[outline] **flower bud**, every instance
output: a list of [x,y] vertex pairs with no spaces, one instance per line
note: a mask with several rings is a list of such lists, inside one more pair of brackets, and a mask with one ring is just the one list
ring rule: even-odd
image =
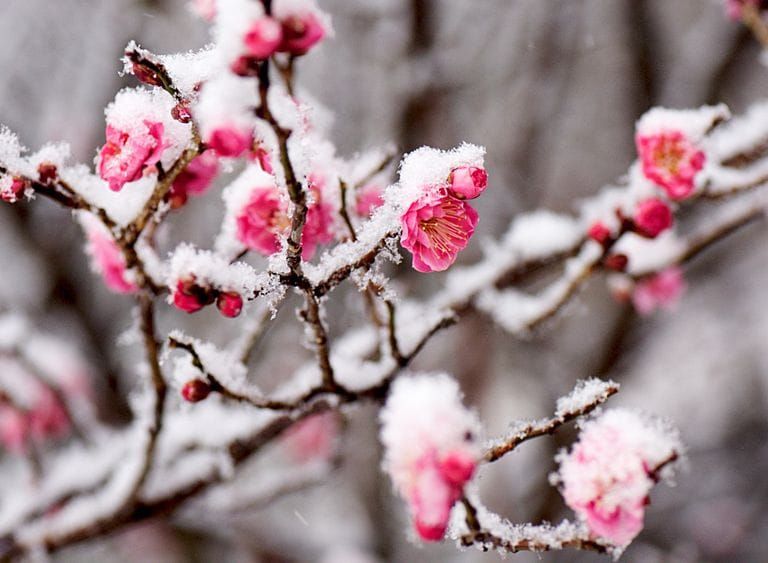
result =
[[473,199],[479,196],[487,187],[487,173],[484,168],[471,166],[464,166],[454,169],[449,176],[450,190],[454,196],[460,199]]
[[184,123],[190,123],[192,120],[192,116],[189,105],[188,101],[182,101],[177,104],[172,108],[171,113],[172,117],[177,121]]
[[234,318],[240,315],[243,307],[243,300],[239,293],[235,292],[224,292],[219,294],[216,304],[222,315],[229,318]]
[[186,401],[194,403],[199,402],[207,398],[211,391],[211,388],[209,384],[201,379],[192,379],[184,384],[181,391],[182,396]]
[[588,237],[605,247],[612,237],[611,230],[600,221],[595,221],[590,227],[587,233]]
[[6,176],[7,177],[0,178],[0,200],[1,200],[7,203],[14,203],[18,201],[28,186],[27,181],[22,178]]
[[287,52],[296,56],[306,54],[311,48],[325,37],[326,31],[322,23],[315,14],[309,13],[301,15],[293,15],[286,18],[281,21],[282,27],[282,39],[277,50],[281,52]]
[[37,169],[38,173],[39,181],[44,184],[48,184],[54,181],[57,177],[58,173],[56,165],[52,163],[48,162],[44,162],[39,164]]
[[673,223],[673,217],[672,212],[668,205],[660,199],[656,198],[652,198],[639,203],[635,210],[634,221],[635,231],[642,236],[649,238],[655,238],[660,234],[671,227]]
[[263,60],[268,58],[275,53],[283,38],[283,31],[281,25],[273,18],[266,16],[255,21],[251,26],[244,36],[243,41],[247,49],[248,54],[257,59]]
[[215,299],[212,293],[207,289],[196,284],[194,278],[179,280],[177,284],[176,289],[173,293],[173,303],[179,309],[188,313],[193,313],[212,303]]
[[606,269],[615,271],[619,272],[623,272],[626,270],[628,263],[628,257],[623,254],[613,254],[608,256],[604,260],[604,265]]
[[258,60],[251,56],[241,56],[231,63],[230,68],[231,72],[242,77],[254,77],[258,75]]

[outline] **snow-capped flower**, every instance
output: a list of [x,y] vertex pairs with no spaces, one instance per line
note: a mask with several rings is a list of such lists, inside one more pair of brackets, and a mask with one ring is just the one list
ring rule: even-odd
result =
[[3,175],[0,179],[0,200],[1,200],[7,203],[16,203],[21,198],[28,186],[28,184],[24,179],[8,175]]
[[469,204],[450,195],[441,190],[428,190],[426,195],[412,203],[404,213],[401,220],[403,235],[401,241],[402,246],[413,254],[413,268],[420,272],[442,271],[448,268],[455,260],[459,251],[465,249],[478,221],[478,214]]
[[636,310],[643,315],[647,315],[658,309],[674,310],[687,287],[682,270],[675,266],[666,269],[645,279],[638,281],[632,294],[632,302]]
[[135,292],[137,288],[133,273],[127,269],[125,257],[122,251],[110,232],[97,218],[89,214],[82,214],[80,220],[87,238],[86,252],[91,259],[91,268],[102,277],[106,286],[115,293],[128,294]]
[[483,167],[467,166],[463,166],[452,170],[448,180],[450,193],[460,199],[476,199],[486,189],[488,176],[486,171]]
[[172,186],[170,195],[173,208],[181,207],[187,200],[189,195],[195,196],[204,194],[210,186],[217,174],[219,169],[218,159],[215,151],[207,150],[192,160],[182,172],[177,177]]
[[360,188],[355,195],[355,213],[360,217],[365,218],[369,217],[372,213],[384,203],[382,187],[378,184],[374,183],[370,183]]
[[671,199],[680,200],[689,197],[695,189],[695,180],[697,175],[702,169],[706,161],[705,153],[696,146],[681,130],[665,130],[647,134],[638,133],[636,143],[645,176],[663,188]]
[[635,231],[642,236],[649,238],[654,238],[671,227],[674,221],[672,212],[668,204],[659,198],[651,198],[638,203],[635,209],[634,218]]
[[306,54],[310,49],[328,35],[330,28],[327,16],[319,10],[314,1],[277,0],[273,8],[273,14],[279,21],[282,27],[282,37],[277,51],[284,52],[297,56]]
[[559,473],[552,477],[560,486],[565,501],[588,526],[592,535],[622,547],[628,545],[642,529],[645,508],[650,490],[657,480],[662,466],[669,470],[669,464],[682,453],[677,435],[659,422],[625,409],[613,409],[584,424],[578,441],[568,453],[562,451],[557,458],[560,464]]
[[381,416],[382,426],[381,439],[385,448],[384,469],[390,476],[396,489],[409,505],[417,534],[426,541],[438,541],[445,532],[452,506],[460,498],[464,486],[474,474],[479,458],[478,436],[480,428],[476,416],[462,404],[461,393],[456,381],[444,374],[436,375],[420,375],[396,380]]
[[162,152],[166,146],[163,141],[164,124],[145,120],[131,131],[118,129],[108,124],[106,130],[106,143],[101,149],[99,155],[99,173],[113,191],[120,191],[126,183],[135,181],[156,170],[154,167],[160,159]]

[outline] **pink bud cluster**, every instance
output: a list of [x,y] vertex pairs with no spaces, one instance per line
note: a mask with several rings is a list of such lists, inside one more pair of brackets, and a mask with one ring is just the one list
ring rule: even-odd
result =
[[466,247],[478,222],[478,214],[466,200],[477,198],[487,188],[487,174],[484,168],[477,166],[463,166],[452,169],[442,186],[424,186],[423,195],[411,203],[401,218],[402,232],[401,244],[413,254],[413,268],[420,272],[443,271],[455,262],[458,253]]
[[622,548],[630,543],[642,529],[645,509],[651,489],[658,479],[660,469],[681,455],[677,434],[667,429],[660,423],[628,410],[615,409],[607,411],[584,425],[578,441],[568,453],[563,452],[558,457],[561,469],[552,479],[560,485],[565,502],[585,521],[593,537],[607,541]]
[[479,452],[477,443],[479,424],[474,414],[463,406],[458,386],[454,380],[445,375],[419,375],[397,380],[381,414],[382,426],[381,438],[385,448],[384,468],[389,474],[397,490],[409,505],[416,533],[425,541],[438,541],[444,536],[452,507],[461,496],[465,485],[472,477],[477,467]]
[[236,291],[226,290],[213,287],[207,284],[199,283],[193,274],[178,281],[172,291],[172,297],[174,306],[179,309],[190,314],[198,311],[211,304],[216,303],[217,308],[224,317],[234,318],[240,315],[244,304],[243,297]]

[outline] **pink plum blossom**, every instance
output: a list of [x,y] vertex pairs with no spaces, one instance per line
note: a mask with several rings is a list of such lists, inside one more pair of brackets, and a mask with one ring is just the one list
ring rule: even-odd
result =
[[383,204],[383,191],[380,185],[373,183],[364,186],[357,191],[356,196],[355,213],[359,216],[365,218],[369,217],[375,210]]
[[135,292],[137,287],[130,272],[127,270],[125,256],[117,243],[107,229],[94,218],[92,217],[83,222],[88,242],[86,250],[90,257],[93,269],[101,275],[106,286],[115,293],[128,294]]
[[155,171],[155,164],[159,161],[163,151],[167,146],[163,141],[164,124],[146,120],[131,132],[118,129],[108,124],[106,130],[106,143],[100,151],[99,171],[100,177],[109,183],[109,187],[114,191],[120,191],[126,183],[136,181],[144,175]]
[[476,199],[486,189],[488,176],[486,171],[483,167],[467,166],[463,166],[453,170],[449,177],[449,190],[451,194],[460,199]]
[[328,460],[332,457],[339,430],[339,422],[336,414],[331,412],[325,412],[308,417],[290,427],[285,435],[284,443],[292,458],[299,462],[306,462],[314,459],[323,460]]
[[450,195],[441,190],[436,191],[432,190],[409,206],[401,220],[403,232],[401,244],[413,254],[413,267],[420,272],[442,271],[448,268],[455,260],[459,251],[466,247],[478,222],[478,214],[469,204]]
[[642,315],[647,315],[658,309],[674,310],[687,287],[683,275],[682,270],[678,267],[671,267],[637,282],[632,295],[632,302],[636,310]]
[[619,547],[627,546],[642,529],[645,509],[650,491],[658,478],[657,473],[661,467],[677,457],[679,446],[676,434],[670,432],[655,421],[650,421],[631,411],[615,408],[585,424],[578,441],[569,452],[559,454],[560,470],[557,476],[565,502],[588,526],[592,536],[606,540]]
[[218,159],[215,151],[207,150],[197,157],[193,159],[181,173],[177,177],[172,186],[170,195],[173,208],[181,207],[186,201],[189,195],[195,196],[204,194],[210,186],[218,173],[219,168]]
[[634,224],[636,232],[641,235],[648,238],[654,238],[671,227],[674,221],[672,211],[667,203],[658,198],[650,198],[639,203],[635,209],[634,218]]
[[258,19],[250,26],[243,39],[246,49],[248,55],[257,59],[266,59],[275,53],[283,38],[283,32],[282,27],[279,22],[269,16],[265,16]]
[[447,376],[430,374],[397,380],[382,412],[382,441],[385,447],[384,469],[389,473],[396,488],[409,506],[416,532],[424,541],[439,541],[445,533],[452,507],[462,494],[464,487],[474,475],[479,457],[477,442],[479,424],[475,415],[462,405],[460,392],[454,380]]
[[209,148],[222,157],[230,157],[235,158],[240,156],[249,149],[252,143],[252,131],[241,128],[231,125],[222,125],[211,130],[205,141]]
[[706,160],[705,153],[694,145],[681,131],[673,130],[668,130],[646,135],[638,134],[636,138],[637,149],[641,159],[643,174],[664,189],[669,197],[675,200],[685,199],[691,195],[695,187],[696,176],[703,167]]

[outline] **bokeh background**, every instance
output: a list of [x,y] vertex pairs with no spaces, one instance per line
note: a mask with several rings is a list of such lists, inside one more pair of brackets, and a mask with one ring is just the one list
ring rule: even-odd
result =
[[[625,172],[634,157],[633,122],[650,106],[690,107],[722,100],[738,113],[768,93],[768,71],[759,64],[759,48],[744,29],[727,19],[717,0],[319,0],[333,16],[336,36],[299,63],[298,82],[335,113],[332,138],[344,155],[393,141],[405,151],[424,144],[447,148],[464,140],[487,145],[492,187],[480,202],[480,238],[500,235],[515,215],[541,206],[564,212]],[[690,289],[677,311],[643,318],[611,300],[602,282],[593,282],[557,324],[522,343],[474,312],[430,345],[418,365],[454,372],[493,436],[515,418],[550,414],[555,399],[581,378],[597,375],[614,378],[624,386],[613,404],[638,406],[676,421],[690,449],[690,469],[675,488],[656,488],[644,531],[623,557],[630,562],[764,561],[768,548],[768,298],[768,249],[765,224],[754,224],[711,249],[686,269]],[[380,471],[374,412],[366,408],[352,414],[344,442],[344,463],[325,485],[298,492],[265,507],[212,517],[189,510],[175,520],[151,523],[55,556],[60,561],[169,561],[482,562],[498,560],[497,555],[456,551],[452,545],[418,547],[408,541],[405,509]],[[103,139],[103,108],[129,79],[119,77],[121,50],[130,38],[159,54],[196,49],[208,41],[206,26],[189,13],[183,0],[2,0],[0,8],[0,118],[33,149],[50,140],[69,140],[76,160],[90,162]],[[63,335],[86,352],[98,368],[97,388],[103,419],[115,425],[126,421],[125,395],[133,387],[135,350],[114,344],[130,323],[130,304],[107,293],[82,257],[82,235],[66,213],[46,203],[0,207],[0,308],[27,311],[45,330]],[[547,480],[554,452],[573,437],[567,434],[527,445],[482,473],[481,491],[489,506],[514,521],[558,519],[569,514]],[[306,352],[297,353],[294,315],[283,310],[259,352],[259,367],[272,382],[288,376]],[[221,208],[216,195],[192,202],[167,240],[187,239],[209,246]],[[162,322],[225,342],[235,329],[206,313],[189,321],[171,313]],[[509,556],[516,561],[600,561],[601,556],[571,553]],[[331,321],[336,334],[360,316],[353,294]],[[405,273],[402,283],[425,290],[440,280]],[[479,257],[477,241],[461,259]]]

